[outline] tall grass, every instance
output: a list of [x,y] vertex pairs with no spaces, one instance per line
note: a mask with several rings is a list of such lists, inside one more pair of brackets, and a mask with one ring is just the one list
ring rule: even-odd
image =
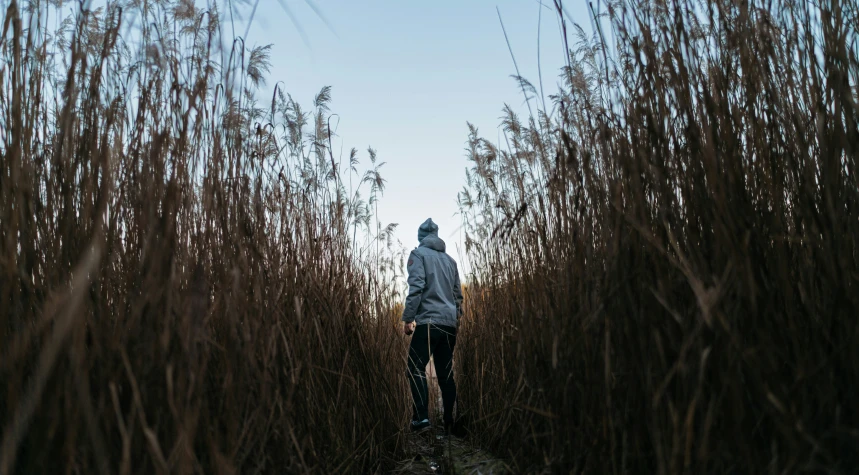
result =
[[371,149],[372,168],[361,176],[355,150],[343,162],[331,146],[330,89],[324,88],[306,111],[275,83],[270,103],[257,102],[268,70],[269,47],[248,47],[240,37],[221,46],[218,7],[200,11],[191,1],[112,2],[104,9],[89,11],[60,2],[12,1],[5,10],[0,48],[0,249],[0,428],[0,473],[365,473],[385,469],[402,448],[407,409],[402,340],[387,315],[396,292],[390,266],[393,261],[371,239],[384,240],[391,229],[374,232],[372,205],[385,186]]
[[[859,102],[859,6],[847,1],[616,0],[594,8],[596,32],[592,38],[564,20],[563,5],[554,2],[565,33],[573,39],[559,92],[526,122],[505,109],[503,142],[495,145],[471,129],[468,185],[459,197],[467,229],[467,250],[474,273],[457,355],[461,409],[468,411],[477,434],[523,472],[638,473],[855,473],[859,443],[859,245],[859,179],[857,173]],[[538,90],[522,79],[522,87],[540,105]]]

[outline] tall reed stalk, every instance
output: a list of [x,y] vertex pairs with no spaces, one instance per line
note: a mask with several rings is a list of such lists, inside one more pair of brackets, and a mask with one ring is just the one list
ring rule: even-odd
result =
[[[856,473],[859,438],[859,322],[859,179],[857,175],[859,105],[859,7],[852,1],[614,0],[595,10],[594,37],[565,22],[560,1],[554,2],[565,34],[574,39],[551,108],[523,121],[506,108],[502,143],[492,143],[471,129],[468,185],[460,196],[473,275],[457,357],[461,408],[469,413],[476,433],[523,472],[628,473]],[[536,96],[535,88],[522,78],[522,86]]]
[[361,194],[377,197],[385,187],[373,155],[373,168],[360,176],[354,149],[344,164],[332,149],[328,87],[319,92],[311,110],[305,110],[275,83],[270,102],[259,102],[272,50],[220,37],[218,6],[203,11],[190,1],[110,2],[105,9],[87,11],[58,1],[12,1],[5,10],[0,41],[0,228],[0,473],[365,473],[385,469],[402,448],[407,407],[402,341],[387,314],[396,295],[391,257],[360,249],[382,249],[360,238],[384,240],[390,228],[373,235],[371,205]]

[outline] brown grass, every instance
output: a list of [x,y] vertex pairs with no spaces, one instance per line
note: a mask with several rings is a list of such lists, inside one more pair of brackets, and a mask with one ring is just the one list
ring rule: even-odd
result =
[[188,1],[112,3],[106,10],[89,12],[51,6],[59,2],[11,2],[4,14],[0,71],[0,330],[0,473],[366,473],[392,466],[392,458],[402,451],[407,413],[403,341],[387,314],[395,296],[391,257],[371,239],[385,240],[391,229],[375,228],[371,208],[384,186],[372,151],[373,168],[362,177],[354,149],[345,165],[332,153],[328,87],[306,112],[275,84],[270,105],[255,101],[268,69],[269,47],[249,48],[240,37],[220,48],[217,8],[203,12]]
[[[594,39],[564,21],[563,29],[575,38],[561,88],[541,112],[524,123],[507,109],[504,142],[494,145],[472,130],[470,183],[460,197],[468,234],[467,250],[474,272],[457,354],[461,409],[468,411],[475,433],[521,472],[631,473],[856,473],[859,438],[859,325],[859,179],[857,175],[859,53],[859,9],[854,1],[605,1]],[[539,98],[535,88],[523,80],[523,90]]]

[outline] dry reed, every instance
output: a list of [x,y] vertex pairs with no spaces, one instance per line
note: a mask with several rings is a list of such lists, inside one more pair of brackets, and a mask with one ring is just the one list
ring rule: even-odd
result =
[[268,70],[269,47],[247,47],[239,37],[222,49],[217,6],[201,11],[190,1],[110,2],[106,8],[86,12],[80,3],[68,18],[62,1],[12,1],[5,10],[0,48],[0,270],[0,428],[0,473],[365,473],[393,466],[392,458],[402,451],[407,411],[403,341],[387,314],[395,296],[393,259],[380,244],[391,232],[374,226],[372,206],[385,185],[371,149],[372,168],[361,176],[355,150],[343,164],[331,149],[330,88],[323,89],[307,112],[276,84],[269,104],[256,101]]
[[[854,1],[616,0],[594,8],[596,32],[592,38],[565,21],[562,3],[554,2],[564,32],[576,39],[562,74],[562,86],[537,115],[523,122],[507,108],[501,145],[483,139],[471,129],[468,185],[460,196],[473,275],[457,355],[461,409],[469,414],[473,431],[521,472],[588,473],[857,473],[859,438],[859,325],[859,179],[857,173],[859,95],[859,8]],[[522,78],[522,88],[540,104],[538,90]]]

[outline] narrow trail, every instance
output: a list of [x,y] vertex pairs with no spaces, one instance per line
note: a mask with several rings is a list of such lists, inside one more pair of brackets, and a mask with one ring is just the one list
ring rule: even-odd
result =
[[441,410],[442,402],[434,370],[434,365],[430,362],[427,369],[427,376],[430,381],[430,417],[433,422],[432,429],[421,434],[408,434],[406,451],[409,457],[399,463],[393,473],[406,474],[432,474],[483,475],[510,474],[514,472],[504,462],[478,447],[472,437],[461,438],[444,435]]
[[407,443],[407,451],[410,458],[400,462],[393,473],[408,474],[454,474],[481,475],[514,473],[506,464],[477,447],[467,439],[461,439],[451,436],[445,436],[440,428],[436,425],[433,429],[422,434],[410,434]]

